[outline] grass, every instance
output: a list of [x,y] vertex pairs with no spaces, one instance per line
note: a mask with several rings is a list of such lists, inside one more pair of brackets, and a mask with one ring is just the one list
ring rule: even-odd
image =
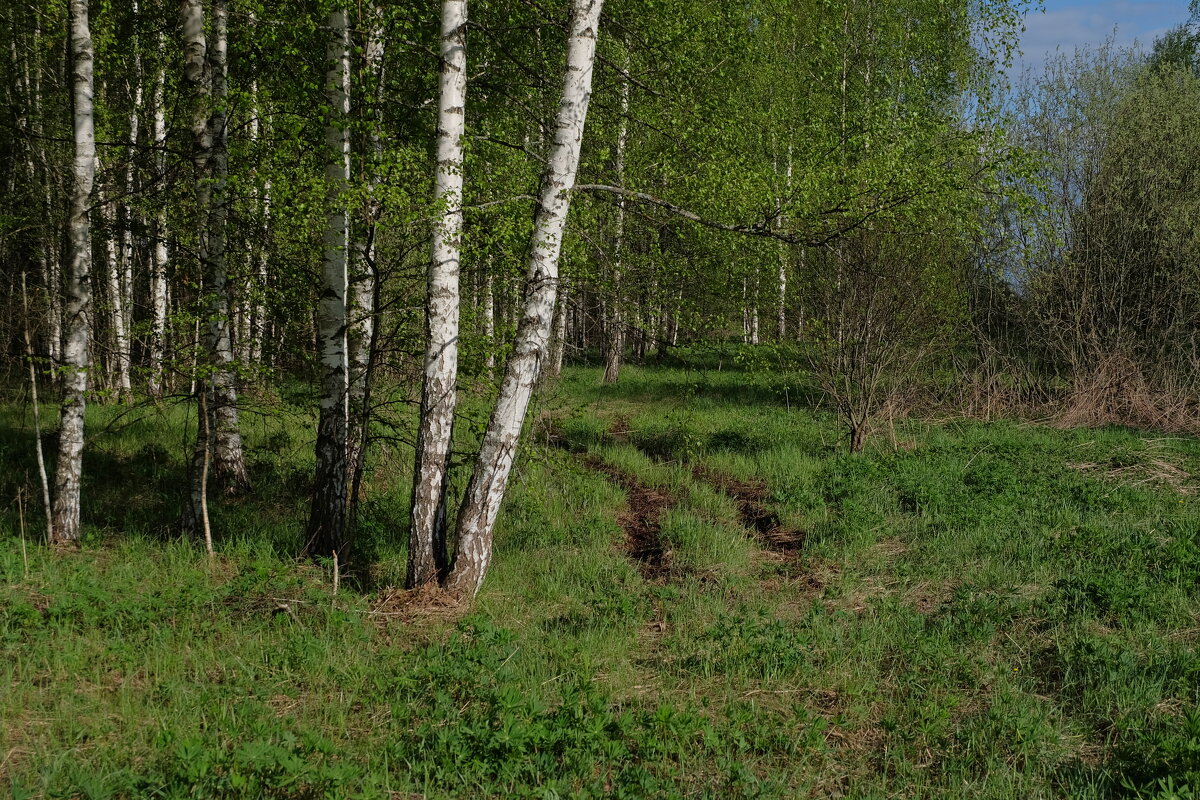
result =
[[[469,616],[396,610],[389,587],[402,579],[409,476],[404,451],[376,458],[361,517],[364,571],[334,595],[329,568],[295,562],[311,470],[311,416],[301,406],[283,418],[254,417],[245,430],[255,494],[213,504],[218,560],[170,535],[182,495],[183,419],[180,410],[155,411],[127,423],[112,406],[91,409],[87,467],[85,543],[79,552],[50,552],[36,542],[37,512],[28,510],[24,550],[14,504],[0,513],[0,771],[16,797],[517,797],[1194,798],[1200,791],[1200,515],[1192,477],[1200,474],[1200,441],[1125,429],[1061,430],[1014,422],[899,421],[857,456],[847,454],[834,417],[798,404],[812,393],[801,374],[743,372],[720,360],[709,369],[628,369],[616,387],[600,387],[596,370],[574,369],[541,396],[532,445],[523,451],[500,521],[494,569]],[[645,577],[623,548],[623,489],[587,463],[605,464],[671,500],[656,519],[671,566],[665,575]],[[772,551],[739,518],[738,502],[705,476],[765,482],[767,503],[783,524],[806,534],[802,551]],[[32,449],[25,416],[11,406],[0,415],[0,498],[32,488]],[[541,445],[551,427],[567,448]]]

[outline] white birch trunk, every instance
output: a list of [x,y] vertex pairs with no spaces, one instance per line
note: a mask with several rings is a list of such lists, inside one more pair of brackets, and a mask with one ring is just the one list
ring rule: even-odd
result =
[[[787,268],[789,251],[786,243],[780,242],[779,246],[780,254],[778,272],[777,337],[780,342],[784,341],[786,334],[786,311],[788,272]],[[792,193],[793,165],[793,147],[789,142],[786,170],[786,179],[787,195],[790,201]],[[785,220],[781,214],[778,225],[782,230]]]
[[130,344],[125,311],[125,299],[122,284],[122,245],[116,234],[117,217],[115,204],[102,197],[102,214],[108,233],[105,249],[107,272],[107,292],[109,296],[109,309],[113,334],[113,349],[110,365],[114,372],[114,384],[120,401],[129,402],[132,394],[130,371]]
[[494,283],[494,279],[489,264],[489,268],[483,280],[483,298],[481,315],[483,322],[483,333],[485,340],[485,368],[488,381],[491,382],[495,380],[496,357],[496,339]]
[[742,314],[743,330],[742,339],[743,343],[749,343],[750,328],[749,315],[748,284],[748,279],[744,277],[742,281],[742,290],[741,294],[742,302]]
[[228,213],[227,182],[228,168],[227,93],[227,12],[225,0],[213,0],[213,45],[210,49],[213,109],[210,119],[213,189],[208,228],[209,279],[211,300],[207,336],[207,348],[213,363],[212,385],[213,389],[213,465],[220,484],[229,492],[242,492],[249,486],[244,460],[238,415],[236,380],[230,328],[230,309],[226,265],[226,228]]
[[[239,361],[246,367],[257,365],[256,347],[258,342],[257,328],[264,284],[259,273],[263,265],[265,252],[266,230],[264,226],[262,239],[248,241],[249,259],[254,266],[254,275],[247,275],[235,312],[236,350]],[[250,118],[248,122],[248,131],[252,150],[256,149],[261,133],[258,99],[258,82],[253,78],[250,83]],[[247,14],[251,27],[257,23],[256,14],[252,11]]]
[[329,15],[331,37],[327,49],[326,101],[330,109],[326,127],[327,164],[326,171],[328,216],[325,234],[322,289],[318,307],[322,391],[316,446],[316,473],[305,550],[309,555],[332,556],[344,555],[348,541],[345,517],[347,494],[347,440],[349,385],[348,333],[349,321],[347,302],[349,233],[345,193],[350,176],[350,141],[348,128],[350,107],[349,34],[346,10],[338,8]]
[[573,0],[564,87],[556,118],[554,139],[541,183],[535,225],[530,244],[524,308],[495,407],[486,430],[477,461],[458,516],[456,553],[445,587],[451,593],[468,599],[479,593],[492,557],[494,524],[504,496],[530,398],[547,354],[558,284],[558,262],[576,175],[589,102],[602,0]]
[[[133,276],[135,255],[134,251],[133,224],[134,211],[130,201],[134,194],[136,178],[135,159],[140,130],[139,117],[144,98],[142,74],[142,63],[138,40],[135,34],[132,44],[134,63],[133,74],[130,79],[132,84],[132,105],[129,117],[130,144],[126,152],[125,179],[125,197],[122,202],[124,225],[121,232],[121,279],[123,324],[126,334],[126,343],[121,352],[124,362],[124,370],[128,375],[132,364],[132,350],[131,339],[133,327]],[[138,13],[138,0],[132,0],[132,13],[136,19]],[[131,389],[122,386],[122,391],[131,397]]]
[[[605,369],[602,382],[609,385],[618,381],[625,347],[623,304],[620,294],[623,277],[623,258],[626,197],[622,193],[618,198],[616,216],[611,295],[607,308],[609,312],[605,321]],[[628,120],[630,100],[630,83],[627,77],[622,76],[621,84],[620,115],[615,155],[615,168],[618,186],[624,187],[625,167],[625,156],[628,134]],[[628,59],[625,58],[625,67],[628,72]]]
[[[198,221],[199,293],[202,298],[211,273],[210,234],[212,195],[211,80],[207,38],[205,33],[203,0],[183,0],[181,7],[181,22],[183,38],[185,81],[193,95],[192,154]],[[208,381],[200,375],[201,319],[197,315],[193,332],[190,394],[196,395],[198,414],[205,417],[198,421],[196,442],[191,459],[188,502],[185,507],[183,527],[190,534],[196,534],[202,524],[206,477],[212,438],[210,420],[213,404],[207,401]]]
[[66,283],[63,401],[61,412],[53,517],[54,538],[58,541],[76,541],[80,535],[80,504],[85,407],[89,362],[89,341],[91,317],[91,237],[89,212],[95,177],[95,159],[93,59],[94,53],[89,27],[88,0],[70,0],[70,44],[72,65],[74,161],[69,224],[69,267]]
[[754,270],[752,288],[752,293],[750,306],[749,337],[749,342],[752,346],[760,344],[760,325],[759,304],[760,282],[759,268],[756,264]]
[[433,232],[426,307],[426,350],[419,430],[417,438],[409,554],[406,585],[413,588],[435,581],[445,562],[445,500],[456,397],[460,299],[459,278],[461,253],[464,113],[466,94],[466,49],[467,0],[443,0],[441,23],[441,59],[435,198],[439,211]]
[[369,385],[374,337],[376,281],[376,230],[380,213],[379,188],[382,183],[381,170],[384,147],[382,135],[383,124],[384,38],[382,7],[371,8],[372,22],[365,49],[365,68],[375,81],[369,158],[371,163],[368,184],[369,197],[363,241],[356,247],[360,255],[352,284],[351,347],[352,370],[350,378],[347,459],[347,470],[351,484],[350,508],[352,517],[362,473],[362,465],[369,419]]
[[786,306],[788,277],[787,272],[787,245],[781,243],[777,282],[778,286],[778,299],[776,329],[777,340],[783,341],[786,335]]
[[[268,280],[268,245],[270,238],[271,201],[272,185],[269,178],[263,181],[261,203],[260,239],[253,248],[255,264],[255,284],[248,293],[250,297],[249,321],[245,349],[245,359],[248,364],[260,367],[264,351],[263,346],[267,329],[267,309],[265,300]],[[252,80],[250,90],[252,111],[249,130],[251,142],[256,148],[262,134],[262,110],[259,100],[259,89],[257,80]],[[251,26],[257,25],[256,15],[251,11],[248,15]]]
[[[150,289],[151,322],[148,346],[148,390],[153,397],[161,397],[164,392],[163,364],[165,355],[167,313],[167,286],[166,267],[168,259],[167,240],[168,231],[165,204],[159,204],[154,219],[154,240],[151,252]],[[165,180],[167,137],[165,105],[165,71],[160,69],[154,94],[154,137],[156,180]]]
[[272,183],[269,179],[264,181],[262,189],[262,216],[261,233],[262,239],[258,248],[256,269],[257,285],[251,323],[250,363],[262,367],[262,362],[265,356],[265,343],[269,327],[267,306],[265,300],[269,277],[269,262],[268,245],[271,227],[272,197]]

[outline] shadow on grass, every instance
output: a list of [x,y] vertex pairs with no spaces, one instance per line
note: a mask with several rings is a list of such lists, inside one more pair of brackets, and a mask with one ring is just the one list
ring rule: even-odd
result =
[[[817,408],[824,396],[806,373],[796,372],[777,374],[738,370],[654,369],[626,368],[617,384],[601,385],[597,374],[590,370],[572,377],[572,393],[582,390],[598,401],[657,402],[668,401],[689,402],[701,399],[720,404],[743,406],[766,406],[802,408]],[[585,387],[588,380],[595,380],[595,385],[589,393]]]
[[[134,538],[162,543],[182,538],[181,517],[189,485],[184,456],[191,444],[182,435],[181,420],[150,415],[115,432],[110,431],[89,441],[84,453],[82,517],[85,545],[111,543]],[[209,509],[216,549],[241,541],[268,548],[285,559],[299,552],[309,509],[313,475],[309,462],[294,455],[305,445],[284,428],[247,447],[247,464],[252,490],[244,496],[225,496],[214,483],[209,486]],[[19,536],[24,515],[24,535],[31,541],[41,541],[46,529],[33,429],[19,421],[18,409],[0,410],[0,531]],[[342,573],[348,587],[369,591],[375,589],[374,564],[394,551],[394,532],[405,519],[390,497],[371,498],[361,505],[355,551]],[[53,488],[57,431],[45,430],[41,438],[47,473]]]

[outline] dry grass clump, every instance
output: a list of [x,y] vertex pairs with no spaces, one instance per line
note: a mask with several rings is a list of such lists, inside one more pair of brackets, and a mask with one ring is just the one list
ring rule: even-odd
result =
[[465,614],[469,606],[453,595],[443,590],[434,583],[419,588],[409,590],[392,587],[381,589],[372,601],[368,615],[373,621],[382,624],[394,621],[408,623],[423,619],[437,619],[450,622]]
[[1168,460],[1165,454],[1156,452],[1162,440],[1144,440],[1148,450],[1132,463],[1125,463],[1066,462],[1069,467],[1085,472],[1102,475],[1106,479],[1123,482],[1135,486],[1147,484],[1168,489],[1182,496],[1190,496],[1196,494],[1198,488],[1193,475],[1178,465]]
[[1193,434],[1200,433],[1200,409],[1193,394],[1171,379],[1152,380],[1137,362],[1125,355],[1117,354],[1098,360],[1090,370],[1077,372],[1065,397],[1058,401],[1054,421],[1060,427],[1096,427],[1113,424],[1166,431]]

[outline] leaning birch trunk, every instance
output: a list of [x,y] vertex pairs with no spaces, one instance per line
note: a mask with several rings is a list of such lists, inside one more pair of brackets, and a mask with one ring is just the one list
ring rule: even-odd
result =
[[239,427],[235,368],[230,329],[230,308],[226,267],[226,227],[228,214],[227,53],[227,13],[225,0],[213,0],[213,46],[209,51],[213,110],[209,119],[211,152],[212,192],[207,225],[208,251],[209,316],[205,344],[212,368],[211,383],[213,406],[211,410],[213,451],[212,464],[219,483],[229,493],[239,493],[249,488]]
[[89,29],[88,0],[70,0],[70,41],[72,65],[74,162],[69,223],[69,270],[66,276],[64,375],[53,516],[54,540],[63,542],[78,540],[80,533],[80,503],[84,433],[85,398],[88,380],[91,309],[91,236],[89,212],[95,177],[95,146],[93,100],[93,47]]
[[347,304],[349,232],[345,193],[350,176],[349,99],[349,36],[346,10],[338,9],[328,15],[332,35],[327,50],[326,100],[330,109],[326,127],[327,162],[326,171],[328,216],[325,234],[322,289],[318,309],[319,336],[321,345],[322,392],[316,446],[316,471],[305,551],[312,556],[344,556],[348,540],[346,524],[348,392],[349,371],[347,334],[349,321]]
[[555,123],[554,143],[543,175],[529,254],[524,309],[496,404],[483,438],[480,452],[458,516],[458,541],[453,565],[445,585],[448,591],[466,599],[475,596],[482,585],[492,556],[494,526],[505,491],[530,398],[547,353],[558,285],[558,262],[575,179],[591,91],[597,36],[602,0],[573,0],[564,88]]
[[[154,219],[154,239],[151,255],[150,289],[151,321],[148,351],[148,386],[150,394],[155,397],[161,397],[164,392],[164,381],[163,366],[165,351],[167,312],[167,286],[166,267],[168,258],[166,237],[168,232],[165,204],[159,204]],[[167,137],[165,105],[165,70],[159,70],[154,98],[154,138],[156,181],[165,181]]]
[[[602,382],[609,385],[618,381],[622,364],[625,345],[623,306],[620,290],[623,278],[623,259],[626,198],[622,193],[617,202],[610,301],[605,305],[609,312],[605,320],[605,369]],[[625,167],[625,156],[628,134],[628,121],[630,98],[630,82],[627,76],[622,76],[621,85],[620,115],[615,156],[616,185],[624,187]],[[628,73],[628,58],[624,69]]]
[[459,288],[462,218],[464,112],[466,92],[466,48],[467,0],[443,0],[441,23],[441,61],[435,192],[439,213],[433,229],[426,307],[426,352],[419,428],[417,439],[406,586],[415,588],[436,580],[445,563],[445,502],[456,399],[460,292]]

